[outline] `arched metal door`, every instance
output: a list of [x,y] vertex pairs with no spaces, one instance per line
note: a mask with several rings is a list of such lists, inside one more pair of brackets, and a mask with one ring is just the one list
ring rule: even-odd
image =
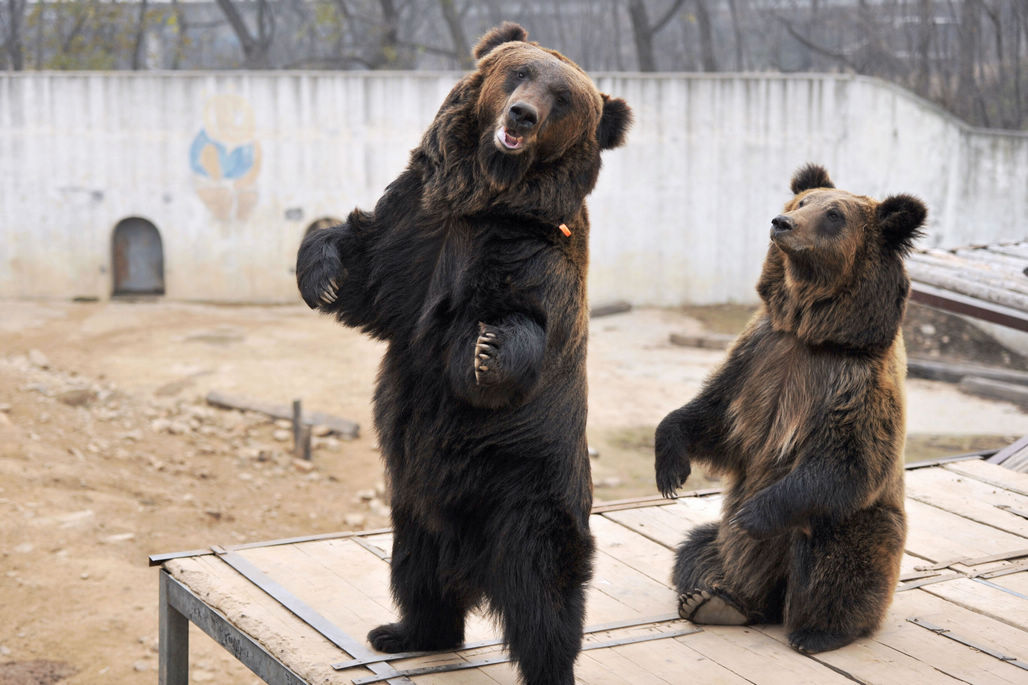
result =
[[163,248],[160,234],[152,223],[144,219],[135,217],[122,220],[115,228],[112,241],[113,249],[114,294],[164,294]]

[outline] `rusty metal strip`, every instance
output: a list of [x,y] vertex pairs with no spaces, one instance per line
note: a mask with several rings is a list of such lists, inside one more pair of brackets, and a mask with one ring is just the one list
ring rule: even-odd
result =
[[911,285],[910,300],[916,302],[955,313],[969,316],[1022,331],[1028,332],[1028,314],[1012,308],[975,298],[952,291],[946,290],[915,281]]
[[1024,600],[1028,600],[1028,596],[1022,593],[1007,587],[998,584],[981,577],[971,577],[970,580],[1017,597]]
[[954,641],[993,657],[999,660],[1025,670],[1028,670],[1028,664],[1012,656],[1005,655],[979,643],[973,641],[956,634],[946,628],[935,625],[916,617],[910,617],[907,621]]
[[[357,538],[392,532],[390,528],[384,528],[361,531],[348,531],[278,539],[273,540],[225,546],[223,548],[230,551],[236,551],[255,548],[259,548],[336,539]],[[209,548],[203,549],[150,555],[148,558],[149,566],[156,566],[173,559],[210,555],[215,553]]]
[[360,537],[353,537],[351,540],[361,547],[365,549],[383,561],[388,563],[391,559],[391,555],[380,548],[378,546],[368,542]]
[[995,507],[1015,515],[1023,518],[1028,519],[1028,511],[1021,510],[1008,505],[1000,504],[995,505]]
[[[458,662],[436,666],[429,666],[399,671],[400,675],[410,677],[477,668],[511,661],[511,657],[507,655],[499,655],[495,657],[489,657],[462,662]],[[678,637],[703,632],[699,627],[691,627],[667,632],[630,637],[601,642],[583,644],[581,651],[613,647],[662,639]],[[386,676],[376,675],[352,680],[353,685],[367,685],[385,680]]]
[[1028,562],[1021,562],[1021,563],[988,571],[977,573],[971,577],[986,578],[993,578],[1020,572],[1028,571]]
[[[332,643],[350,655],[357,658],[366,658],[372,655],[372,651],[361,642],[353,638],[239,554],[214,545],[212,550],[219,558],[277,601],[284,607]],[[374,663],[368,666],[374,673],[379,674],[379,680],[386,680],[390,683],[413,685],[410,680],[399,674],[391,665],[384,663]]]
[[902,584],[897,587],[896,592],[906,591],[918,588],[927,585],[954,580],[965,579],[969,577],[961,573],[955,572],[948,575],[936,575],[932,577],[928,577]]
[[982,557],[968,557],[956,558],[940,562],[925,566],[916,566],[914,570],[921,571],[928,571],[944,569],[953,565],[959,564],[967,566],[974,566],[999,561],[1010,561],[1021,558],[1028,557],[1028,549],[1023,549],[1010,552],[1004,552]]
[[[388,654],[378,654],[368,658],[335,663],[331,665],[334,670],[343,670],[381,661],[392,661],[425,656],[465,651],[501,645],[505,642],[501,639],[490,640],[464,644],[451,650],[419,651],[403,652]],[[583,631],[584,635],[621,629],[650,625],[654,625],[683,619],[676,613],[640,619],[631,619],[586,627]]]

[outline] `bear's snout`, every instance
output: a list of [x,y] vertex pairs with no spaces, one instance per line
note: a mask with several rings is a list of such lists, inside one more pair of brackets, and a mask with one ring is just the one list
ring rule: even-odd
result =
[[780,232],[784,230],[793,230],[796,226],[796,221],[794,221],[792,217],[785,216],[784,214],[780,214],[771,220],[771,230],[775,232]]
[[772,236],[785,231],[790,231],[794,229],[796,225],[795,222],[792,218],[785,215],[779,215],[772,219]]
[[508,123],[508,130],[512,129],[518,133],[524,133],[529,131],[535,127],[539,120],[539,114],[537,109],[531,104],[524,102],[516,102],[509,107],[507,115]]

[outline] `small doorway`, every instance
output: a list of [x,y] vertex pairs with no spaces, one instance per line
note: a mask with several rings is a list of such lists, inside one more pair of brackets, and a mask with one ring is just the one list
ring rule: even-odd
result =
[[112,240],[112,257],[114,286],[113,295],[164,294],[164,265],[162,241],[156,226],[143,218],[133,217],[120,221],[115,227]]

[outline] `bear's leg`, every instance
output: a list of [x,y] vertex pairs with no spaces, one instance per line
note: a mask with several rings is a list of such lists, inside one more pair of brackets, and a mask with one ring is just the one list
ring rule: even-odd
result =
[[454,649],[463,642],[465,615],[469,605],[454,588],[445,587],[439,578],[439,543],[432,535],[419,526],[394,516],[394,539],[391,563],[391,589],[400,611],[400,622],[377,626],[368,633],[368,641],[377,650],[389,653],[407,651]]
[[894,592],[905,534],[901,512],[880,508],[859,512],[844,522],[811,521],[811,535],[797,534],[793,543],[785,611],[785,622],[790,645],[802,653],[816,653],[839,648],[876,630],[883,619]]
[[695,527],[677,550],[673,578],[676,589],[680,592],[678,610],[682,617],[696,623],[726,625],[743,625],[749,622],[745,612],[725,590],[715,590],[723,585],[723,571],[717,543],[719,524],[715,522]]
[[[492,573],[487,592],[493,610],[499,614],[509,652],[520,671],[525,685],[574,685],[574,662],[581,647],[585,608],[585,587],[591,576],[591,562],[594,544],[588,529],[567,517],[565,524],[545,532],[539,524],[519,535],[514,533],[499,542],[503,547]],[[539,522],[553,517],[552,513],[546,512],[532,520]],[[521,513],[519,517],[532,516]]]
[[[677,550],[672,580],[680,594],[678,608],[680,616],[695,623],[719,625],[740,625],[780,621],[783,585],[772,563],[775,555],[766,549],[766,544],[751,540],[736,541],[734,558],[727,563],[722,547],[720,522],[714,522],[695,527]],[[731,566],[731,572],[726,572],[726,564]]]

